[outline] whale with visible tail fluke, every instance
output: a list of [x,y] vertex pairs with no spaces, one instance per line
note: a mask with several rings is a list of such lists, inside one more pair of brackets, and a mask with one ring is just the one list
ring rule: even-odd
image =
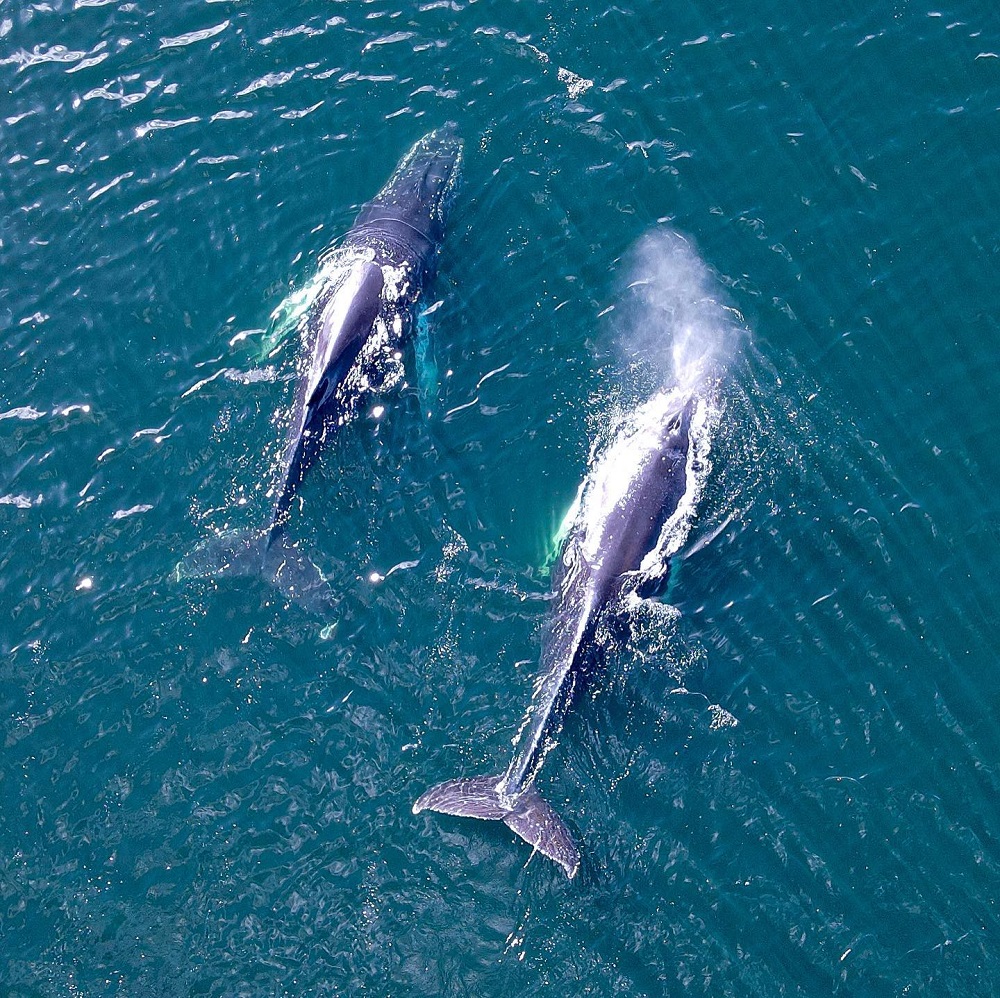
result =
[[672,561],[684,551],[709,467],[710,445],[719,414],[719,377],[742,334],[742,316],[716,299],[713,276],[687,239],[667,228],[649,234],[637,245],[632,261],[640,276],[628,288],[638,295],[638,308],[621,337],[630,368],[637,364],[662,386],[622,421],[592,463],[569,516],[552,582],[553,593],[532,700],[517,735],[513,756],[503,773],[447,781],[423,793],[412,806],[415,813],[426,810],[503,822],[537,850],[556,862],[571,879],[578,871],[581,855],[566,824],[540,794],[537,783],[542,764],[555,744],[575,694],[594,678],[593,663],[602,623],[629,617],[637,601],[656,598],[666,593]]
[[536,780],[546,755],[554,747],[574,695],[588,678],[597,626],[606,615],[622,610],[625,599],[660,596],[665,591],[671,558],[678,554],[687,536],[708,463],[710,406],[698,393],[677,389],[658,392],[632,414],[594,465],[583,486],[553,579],[554,598],[533,697],[518,736],[513,757],[503,774],[451,780],[427,790],[413,805],[414,814],[426,809],[456,815],[503,821],[538,851],[557,862],[571,879],[577,872],[581,855],[567,826],[536,789]]
[[384,380],[378,366],[400,351],[410,335],[421,294],[434,276],[437,258],[461,166],[462,144],[452,123],[423,136],[406,154],[380,192],[363,206],[351,228],[325,258],[321,271],[293,318],[301,333],[303,346],[297,362],[297,382],[275,485],[268,493],[271,503],[268,520],[262,529],[224,534],[202,545],[178,566],[177,576],[190,577],[232,571],[249,574],[264,573],[295,598],[324,584],[323,575],[285,540],[285,528],[302,480],[329,437],[356,413],[371,383]]

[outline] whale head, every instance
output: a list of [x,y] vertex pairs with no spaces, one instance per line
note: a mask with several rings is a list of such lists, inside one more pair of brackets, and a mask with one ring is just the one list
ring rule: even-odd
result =
[[463,145],[454,123],[449,123],[420,138],[399,163],[391,177],[376,197],[363,208],[355,223],[355,230],[375,231],[382,229],[404,239],[407,229],[414,249],[424,255],[434,252],[442,240],[448,216],[460,175]]

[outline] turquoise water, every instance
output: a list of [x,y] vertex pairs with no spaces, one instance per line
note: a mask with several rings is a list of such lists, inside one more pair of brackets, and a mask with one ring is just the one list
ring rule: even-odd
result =
[[[0,796],[0,991],[5,995],[989,995],[1000,975],[1000,738],[995,603],[1000,577],[997,433],[1000,25],[994,5],[583,4],[467,3],[9,2],[0,3],[0,526]],[[550,542],[586,470],[591,441],[645,386],[620,351],[636,330],[669,338],[669,322],[635,305],[631,248],[647,231],[668,226],[689,236],[750,334],[726,372],[725,409],[697,527],[669,594],[682,619],[650,614],[572,715],[540,781],[583,845],[583,869],[572,882],[501,828],[409,810],[431,782],[500,766],[528,699],[545,616]],[[259,522],[277,448],[273,415],[290,401],[290,346],[262,361],[267,321],[417,137],[450,118],[466,139],[465,173],[433,289],[422,369],[341,435],[307,479],[293,530],[329,575],[340,600],[329,618],[286,603],[263,580],[170,581],[176,562],[213,532]]]

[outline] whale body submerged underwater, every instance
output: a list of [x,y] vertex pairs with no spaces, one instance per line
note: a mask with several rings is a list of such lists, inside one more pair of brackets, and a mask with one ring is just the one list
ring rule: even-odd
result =
[[696,391],[675,389],[658,391],[626,420],[585,478],[553,578],[553,599],[532,700],[516,739],[514,755],[503,774],[452,779],[427,790],[413,805],[414,814],[426,810],[504,822],[538,851],[558,863],[571,879],[580,867],[580,853],[566,824],[538,792],[535,782],[547,753],[553,748],[574,695],[588,679],[596,630],[601,621],[624,610],[628,600],[654,598],[665,593],[671,563],[686,541],[707,470],[711,432],[710,403]]
[[267,494],[271,504],[266,524],[254,531],[230,531],[201,545],[176,568],[176,577],[187,578],[230,572],[266,575],[293,598],[325,584],[319,570],[302,558],[284,538],[285,528],[302,481],[328,439],[357,412],[372,383],[382,380],[381,364],[400,351],[412,334],[418,302],[435,274],[437,258],[461,168],[463,144],[451,123],[425,135],[409,150],[379,193],[362,207],[349,231],[324,256],[321,269],[284,325],[293,324],[301,333],[302,347],[296,363],[296,386],[275,481]]

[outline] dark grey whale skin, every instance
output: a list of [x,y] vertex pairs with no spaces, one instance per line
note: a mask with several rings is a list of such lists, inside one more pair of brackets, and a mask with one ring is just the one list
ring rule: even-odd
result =
[[[269,520],[265,552],[283,531],[295,494],[330,433],[357,407],[359,399],[345,390],[344,382],[380,319],[402,345],[410,333],[417,301],[432,279],[461,166],[462,142],[450,123],[422,137],[401,160],[388,182],[372,200],[365,204],[338,246],[341,251],[359,250],[350,302],[335,302],[336,290],[318,296],[305,319],[305,350],[296,389]],[[337,306],[345,321],[334,326],[332,312]],[[386,267],[394,270],[391,294],[386,279]]]
[[355,222],[329,254],[334,266],[300,320],[303,344],[297,359],[297,379],[292,407],[285,419],[286,427],[279,466],[267,495],[271,504],[265,524],[249,530],[224,531],[197,546],[173,569],[176,581],[232,575],[260,576],[275,584],[286,597],[317,615],[327,616],[337,600],[322,571],[285,534],[285,526],[304,477],[329,438],[355,413],[372,385],[384,381],[386,351],[401,351],[411,332],[418,300],[432,279],[461,165],[463,144],[450,123],[420,139],[401,160],[385,186],[359,212]]
[[[684,498],[688,488],[687,473],[691,422],[696,400],[693,395],[681,396],[633,467],[603,468],[603,474],[628,478],[622,498],[595,521],[580,517],[565,544],[553,582],[554,597],[532,700],[517,738],[513,756],[504,774],[451,780],[429,789],[413,805],[414,814],[427,809],[449,814],[503,821],[535,848],[559,864],[570,879],[576,874],[581,855],[566,825],[535,789],[535,779],[548,751],[553,747],[574,697],[588,677],[595,632],[599,622],[631,592],[643,599],[662,593],[669,576],[669,560],[642,567],[659,540],[662,528]],[[588,480],[581,495],[584,507],[587,501]]]

